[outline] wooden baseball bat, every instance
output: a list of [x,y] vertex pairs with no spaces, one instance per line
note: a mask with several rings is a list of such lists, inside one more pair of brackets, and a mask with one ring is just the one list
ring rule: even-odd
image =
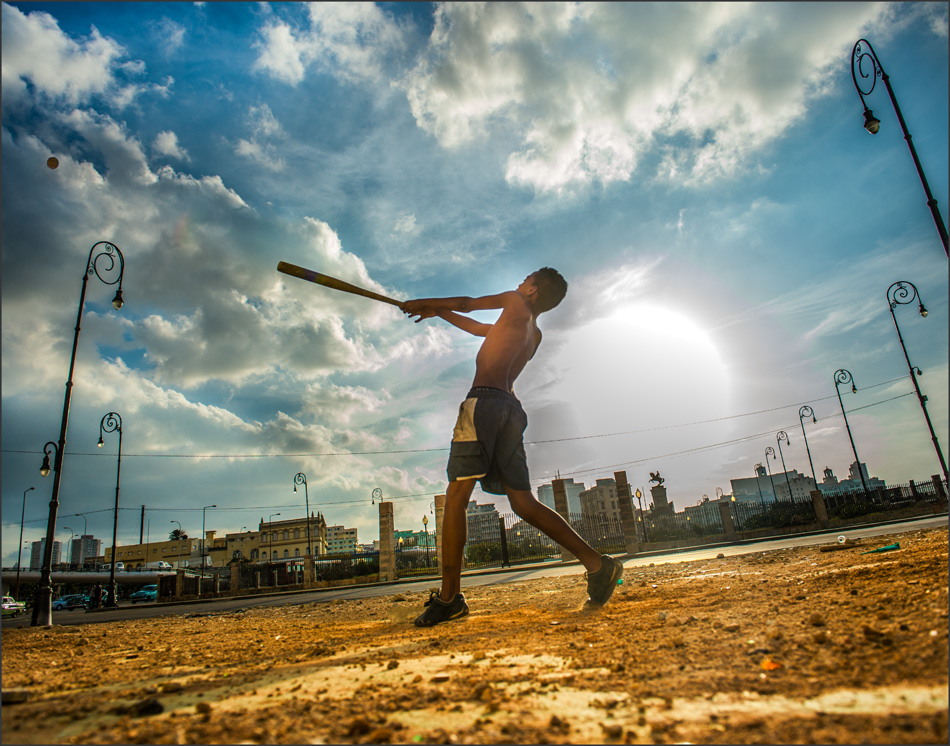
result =
[[388,297],[345,282],[336,278],[289,263],[281,261],[278,265],[278,271],[316,284],[383,302],[399,307],[401,302]]

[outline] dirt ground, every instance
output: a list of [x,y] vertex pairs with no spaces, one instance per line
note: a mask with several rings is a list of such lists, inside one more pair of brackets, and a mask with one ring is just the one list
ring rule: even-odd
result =
[[[2,742],[13,743],[929,743],[948,743],[948,536],[945,528],[867,539],[854,548],[822,552],[818,546],[718,558],[713,548],[705,560],[627,569],[610,605],[598,611],[586,611],[583,573],[469,590],[470,617],[423,631],[405,621],[421,609],[424,594],[191,615],[105,624],[3,630]],[[899,541],[900,550],[868,554],[862,552]]]

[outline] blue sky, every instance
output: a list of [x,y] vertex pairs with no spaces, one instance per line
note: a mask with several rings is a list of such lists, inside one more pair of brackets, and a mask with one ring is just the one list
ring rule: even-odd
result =
[[2,453],[3,565],[15,563],[23,491],[27,489],[25,540],[45,536],[51,482],[38,476],[43,443],[57,439],[83,265],[94,242],[113,241],[125,256],[124,308],[111,309],[112,288],[90,281],[78,353],[56,537],[83,530],[110,541],[117,437],[95,449],[102,415],[114,410],[124,418],[119,542],[138,541],[140,505],[145,505],[150,537],[167,535],[176,520],[197,536],[204,504],[209,527],[225,533],[305,511],[292,476],[307,473],[310,504],[370,542],[378,533],[373,487],[395,502],[397,528],[418,528],[435,494],[444,492],[447,440],[472,376],[478,340],[437,321],[411,324],[395,309],[286,278],[274,270],[283,259],[401,298],[485,294],[512,288],[537,266],[556,266],[571,283],[565,303],[540,319],[546,341],[515,387],[529,415],[527,447],[534,486],[559,473],[589,485],[621,468],[640,487],[659,469],[679,509],[752,472],[779,430],[789,431],[786,465],[808,473],[797,409],[810,403],[819,418],[807,431],[816,467],[844,476],[853,459],[834,390],[834,371],[850,369],[860,391],[844,397],[859,454],[874,475],[894,484],[940,471],[888,311],[885,292],[898,279],[916,283],[930,313],[926,320],[904,306],[897,314],[945,452],[948,439],[947,260],[892,107],[880,84],[867,101],[883,124],[877,136],[866,134],[849,62],[855,40],[870,38],[891,80],[945,221],[948,202],[948,21],[945,3],[494,4],[8,3],[2,4]]

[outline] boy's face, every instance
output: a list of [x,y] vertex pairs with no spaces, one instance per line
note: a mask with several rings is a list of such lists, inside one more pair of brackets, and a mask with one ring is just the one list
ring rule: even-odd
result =
[[535,283],[537,272],[534,272],[526,277],[522,283],[518,286],[517,291],[524,297],[529,300],[537,293],[538,289]]

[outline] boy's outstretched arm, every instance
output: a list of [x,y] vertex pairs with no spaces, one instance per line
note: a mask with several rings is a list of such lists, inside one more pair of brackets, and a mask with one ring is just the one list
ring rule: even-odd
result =
[[417,322],[438,314],[443,311],[467,313],[472,311],[504,308],[516,299],[520,301],[520,295],[515,291],[509,291],[498,294],[483,296],[477,298],[467,297],[429,298],[405,301],[400,306],[401,310],[411,317],[418,315]]
[[460,329],[476,336],[485,337],[492,326],[492,324],[483,323],[451,311],[439,311],[436,315]]

